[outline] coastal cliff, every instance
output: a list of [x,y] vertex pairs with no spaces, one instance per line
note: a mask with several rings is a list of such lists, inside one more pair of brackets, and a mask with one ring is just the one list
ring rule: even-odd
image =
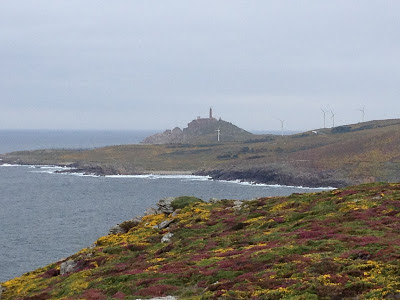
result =
[[400,184],[380,183],[356,186],[324,192],[308,194],[296,194],[286,197],[269,197],[249,201],[215,200],[208,202],[192,197],[167,198],[159,202],[157,207],[147,210],[143,217],[137,217],[113,227],[109,235],[100,238],[93,245],[69,257],[1,284],[3,288],[1,300],[59,299],[133,299],[170,296],[171,299],[396,299],[400,297],[399,260],[400,239],[398,233],[400,226]]

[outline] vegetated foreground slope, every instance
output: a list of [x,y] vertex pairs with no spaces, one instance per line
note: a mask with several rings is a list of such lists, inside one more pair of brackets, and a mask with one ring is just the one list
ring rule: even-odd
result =
[[[325,192],[309,194],[294,194],[288,197],[263,198],[251,201],[224,200],[208,203],[191,198],[179,198],[172,201],[175,213],[155,213],[143,217],[140,222],[130,221],[119,225],[129,232],[105,236],[96,241],[94,246],[83,250],[71,257],[2,284],[5,289],[1,299],[131,299],[171,295],[184,299],[367,299],[399,298],[400,294],[400,184],[379,183],[351,187]],[[66,261],[72,268],[65,270]]]
[[322,129],[289,136],[264,135],[242,142],[201,143],[201,138],[198,143],[161,145],[125,145],[101,148],[87,151],[47,150],[10,153],[1,157],[4,162],[11,162],[34,164],[73,164],[78,170],[100,174],[138,174],[162,171],[192,172],[198,174],[210,175],[216,179],[240,179],[257,182],[276,184],[314,186],[330,186],[341,187],[346,185],[380,181],[400,181],[400,120],[390,120],[374,121],[326,129]]

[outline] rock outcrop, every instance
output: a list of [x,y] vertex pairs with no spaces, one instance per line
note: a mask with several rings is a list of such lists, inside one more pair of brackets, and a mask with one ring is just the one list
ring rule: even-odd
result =
[[72,260],[67,260],[69,261],[63,262],[60,266],[60,275],[65,275],[69,273],[75,272],[76,268],[77,270],[78,263],[76,261]]
[[144,144],[169,144],[192,143],[194,144],[199,143],[205,143],[224,142],[241,141],[251,139],[253,135],[250,133],[236,126],[231,123],[213,118],[199,118],[190,122],[187,127],[182,130],[178,126],[172,130],[168,130],[148,137],[141,142]]
[[172,233],[168,233],[164,235],[161,240],[162,243],[168,243],[172,240],[170,239],[175,235]]
[[175,198],[173,197],[168,197],[160,200],[159,201],[157,204],[158,208],[158,211],[165,214],[170,214],[174,212],[174,208],[172,207],[172,203]]
[[118,224],[114,226],[109,230],[109,234],[121,234],[126,233],[133,227],[137,226],[141,221],[142,217],[138,216],[130,220],[124,222],[120,224]]
[[162,133],[155,134],[151,136],[146,138],[142,143],[147,144],[164,144],[175,143],[179,143],[183,142],[184,138],[183,131],[178,127],[177,127],[172,130],[167,130]]
[[154,226],[153,228],[158,229],[164,229],[168,227],[169,227],[170,224],[173,223],[174,220],[168,220],[161,222],[161,223]]
[[116,225],[110,228],[109,233],[110,234],[121,234],[125,232],[119,225],[119,224]]

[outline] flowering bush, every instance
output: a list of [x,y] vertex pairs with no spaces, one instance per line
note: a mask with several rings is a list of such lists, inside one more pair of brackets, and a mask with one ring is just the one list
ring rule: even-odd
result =
[[[132,299],[157,296],[176,295],[183,299],[313,299],[348,298],[371,299],[396,298],[400,297],[400,235],[400,184],[371,184],[326,192],[271,198],[265,198],[246,202],[240,209],[234,208],[234,201],[225,200],[214,203],[190,201],[173,215],[156,214],[147,216],[127,233],[102,237],[96,243],[94,248],[84,249],[71,257],[3,283],[5,290],[1,299]],[[60,264],[67,260],[74,260],[77,264],[76,271],[60,276]],[[166,220],[173,221],[168,228],[158,229],[154,226]],[[161,237],[169,232],[174,234],[167,244],[161,242]]]

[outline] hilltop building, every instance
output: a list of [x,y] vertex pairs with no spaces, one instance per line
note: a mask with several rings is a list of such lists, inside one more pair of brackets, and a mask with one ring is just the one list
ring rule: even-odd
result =
[[210,108],[209,113],[209,117],[207,118],[201,118],[199,115],[196,120],[192,120],[195,121],[207,121],[214,120],[215,122],[216,118],[213,117],[213,111],[211,107]]
[[212,108],[210,108],[209,115],[209,117],[207,118],[202,118],[199,116],[194,120],[189,123],[188,122],[188,127],[183,129],[183,131],[192,130],[196,131],[196,129],[199,129],[204,126],[217,121],[217,119],[213,117],[213,113]]
[[234,141],[245,140],[251,138],[252,134],[236,126],[221,119],[217,120],[213,115],[213,110],[210,108],[208,117],[197,117],[197,119],[191,121],[186,128],[181,129],[177,127],[171,130],[167,130],[161,133],[155,134],[146,138],[142,143],[147,144],[167,144],[190,143],[209,143],[217,141],[217,136],[223,135],[223,141]]

